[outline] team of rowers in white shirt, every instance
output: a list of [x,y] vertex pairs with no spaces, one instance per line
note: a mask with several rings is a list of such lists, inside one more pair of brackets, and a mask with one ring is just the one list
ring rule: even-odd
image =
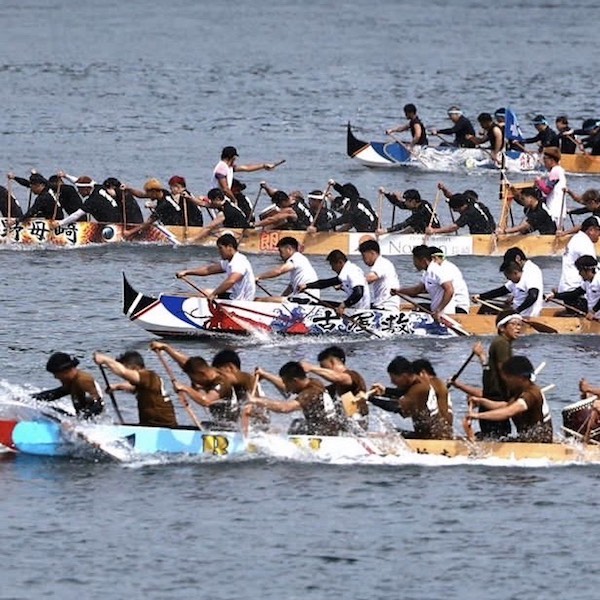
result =
[[[545,296],[542,270],[517,247],[507,249],[500,269],[507,281],[497,288],[471,297],[460,268],[445,257],[441,249],[425,245],[417,246],[412,250],[414,267],[422,273],[420,281],[410,286],[401,287],[394,264],[381,254],[378,242],[367,235],[361,242],[358,249],[367,268],[366,272],[339,250],[332,250],[326,259],[335,275],[330,278],[319,278],[308,258],[301,253],[298,241],[292,236],[282,237],[277,245],[282,264],[256,275],[248,258],[238,251],[238,242],[233,234],[225,233],[218,238],[217,247],[221,260],[198,268],[178,272],[177,277],[204,276],[225,273],[226,277],[216,288],[205,293],[209,299],[223,298],[248,301],[280,301],[287,299],[303,303],[320,301],[320,289],[336,287],[345,293],[344,301],[337,303],[326,302],[341,315],[348,308],[400,311],[400,300],[428,293],[428,302],[422,306],[437,319],[443,314],[469,313],[472,301],[497,309],[506,308],[506,304],[495,304],[488,301],[504,296],[509,299],[510,307],[526,318],[540,315],[544,300],[555,298],[567,301],[568,306],[579,307],[590,320],[600,316],[600,276],[597,271],[596,243],[600,237],[600,221],[595,217],[589,217],[582,223],[581,230],[571,238],[563,255],[561,277],[557,288]],[[273,296],[259,282],[288,274],[289,281],[280,296]],[[268,297],[257,298],[257,287],[267,293]]]

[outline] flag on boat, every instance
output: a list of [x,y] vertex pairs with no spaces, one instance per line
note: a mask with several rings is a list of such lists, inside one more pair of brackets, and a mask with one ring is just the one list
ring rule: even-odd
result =
[[505,136],[508,141],[523,141],[524,138],[521,131],[516,114],[513,110],[507,107],[506,111],[505,120]]

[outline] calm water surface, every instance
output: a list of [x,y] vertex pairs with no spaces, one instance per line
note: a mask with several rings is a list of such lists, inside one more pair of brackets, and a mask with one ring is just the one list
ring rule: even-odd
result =
[[[112,176],[139,187],[148,176],[184,175],[195,192],[205,192],[222,146],[237,145],[242,163],[287,158],[286,165],[273,173],[244,176],[253,197],[262,178],[283,189],[323,187],[329,178],[352,182],[373,201],[378,187],[416,188],[431,198],[440,178],[453,189],[475,188],[497,213],[497,176],[478,173],[379,172],[361,168],[345,156],[345,123],[351,119],[361,137],[381,139],[385,129],[399,120],[403,103],[414,101],[426,123],[442,127],[448,105],[459,103],[469,117],[510,103],[521,117],[526,134],[534,133],[527,119],[540,111],[551,119],[566,112],[574,123],[598,114],[593,45],[600,13],[595,1],[505,3],[497,5],[476,1],[410,3],[402,1],[346,2],[191,2],[35,1],[0,3],[3,33],[0,37],[0,168],[23,174],[33,167],[47,175],[59,169],[100,179]],[[582,598],[598,586],[595,556],[598,468],[478,464],[403,463],[317,464],[270,458],[221,462],[201,460],[151,461],[127,465],[21,458],[0,460],[2,546],[0,599],[61,598],[328,598],[481,599]],[[174,272],[213,257],[209,249],[120,247],[70,251],[0,251],[0,398],[8,396],[11,386],[51,386],[53,381],[42,368],[52,350],[73,351],[90,370],[92,350],[117,352],[127,347],[146,351],[149,337],[120,315],[120,271],[149,294],[176,289]],[[548,361],[540,381],[557,384],[550,397],[555,422],[560,422],[560,408],[573,399],[581,374],[599,380],[597,339],[534,337],[518,343],[535,364]],[[370,382],[385,379],[385,365],[397,354],[430,357],[443,377],[452,374],[469,354],[472,340],[416,340],[347,342],[348,359]],[[329,341],[237,342],[245,366],[277,368],[289,359],[313,358]],[[473,292],[496,286],[498,259],[458,257]],[[187,342],[181,347],[210,357],[224,342]],[[548,289],[558,279],[559,261],[542,259]],[[404,282],[416,278],[408,259],[394,259]],[[600,184],[598,178],[576,178],[569,184],[578,191]],[[275,264],[274,256],[251,259],[260,268]],[[119,399],[126,415],[135,415],[130,398]],[[476,382],[480,373],[474,365],[464,375]],[[318,272],[328,274],[327,266],[317,258]]]

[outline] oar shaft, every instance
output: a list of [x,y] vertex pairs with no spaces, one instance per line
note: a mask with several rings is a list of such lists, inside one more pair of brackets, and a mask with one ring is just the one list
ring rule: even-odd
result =
[[184,393],[177,390],[177,381],[173,372],[170,366],[163,355],[161,350],[155,350],[156,353],[167,373],[171,382],[173,388],[184,408],[190,417],[192,421],[197,427],[198,429],[202,430],[203,428],[202,424],[192,409]]
[[113,408],[120,424],[124,424],[124,420],[121,412],[119,408],[115,397],[110,387],[110,383],[107,376],[106,371],[103,365],[99,365],[99,368],[104,380],[106,387],[107,392],[111,401]]

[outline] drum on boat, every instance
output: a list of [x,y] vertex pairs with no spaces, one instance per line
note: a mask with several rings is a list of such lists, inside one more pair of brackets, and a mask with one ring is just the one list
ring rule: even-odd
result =
[[590,419],[592,420],[589,439],[600,442],[600,415],[591,408],[596,397],[580,400],[567,406],[562,410],[563,428],[565,435],[570,436],[583,437],[586,433]]

